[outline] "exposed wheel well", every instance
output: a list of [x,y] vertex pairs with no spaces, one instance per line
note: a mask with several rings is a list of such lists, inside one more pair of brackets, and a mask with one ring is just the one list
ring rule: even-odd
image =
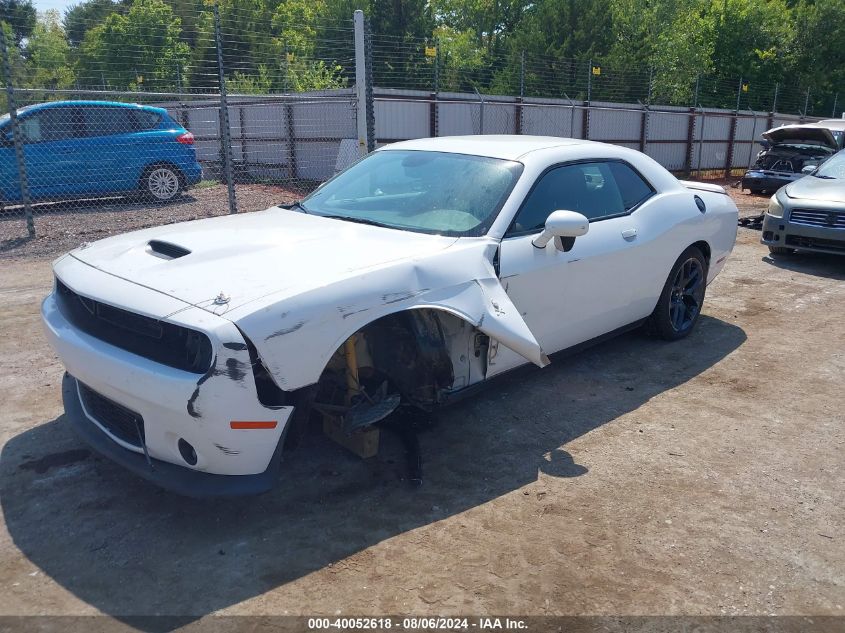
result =
[[406,402],[424,407],[435,405],[441,390],[450,388],[454,382],[455,374],[442,319],[450,316],[433,309],[412,309],[383,316],[361,328],[339,347],[329,362],[320,379],[321,388],[319,397],[335,398],[336,394],[327,394],[327,388],[345,389],[349,383],[347,374],[350,368],[349,354],[353,350],[355,357],[353,364],[360,390],[370,393],[386,381],[392,390],[398,391]]

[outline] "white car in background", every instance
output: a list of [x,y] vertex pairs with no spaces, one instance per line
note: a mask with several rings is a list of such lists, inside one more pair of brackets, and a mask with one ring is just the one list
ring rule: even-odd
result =
[[67,368],[63,389],[67,420],[93,448],[162,487],[195,496],[261,492],[275,483],[285,440],[298,434],[312,412],[338,419],[348,432],[378,422],[402,404],[431,410],[481,382],[526,363],[547,366],[549,354],[645,324],[666,340],[688,336],[700,316],[706,285],[721,271],[736,239],[737,208],[719,186],[681,182],[649,157],[631,149],[588,141],[530,136],[481,136],[423,139],[398,143],[369,154],[292,207],[169,225],[110,238],[79,248],[55,262],[55,290],[43,302],[43,318],[48,338]]

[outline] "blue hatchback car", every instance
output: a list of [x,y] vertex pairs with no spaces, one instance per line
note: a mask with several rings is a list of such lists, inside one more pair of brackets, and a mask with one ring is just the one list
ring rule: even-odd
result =
[[[175,198],[187,187],[200,181],[202,170],[196,158],[193,136],[160,108],[106,101],[66,101],[43,103],[20,109],[17,113],[30,194],[33,199],[58,199],[140,192],[152,200],[164,202]],[[20,202],[22,198],[10,119],[7,113],[0,121],[0,194],[4,203]]]

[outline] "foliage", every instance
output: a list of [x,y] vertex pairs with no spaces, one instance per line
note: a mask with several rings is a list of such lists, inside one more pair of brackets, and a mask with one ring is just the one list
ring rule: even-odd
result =
[[68,42],[57,11],[49,11],[40,15],[38,20],[28,41],[26,66],[28,70],[27,75],[29,83],[34,87],[44,87],[54,89],[60,89],[70,87],[74,82],[74,74],[70,61],[70,46]]
[[181,25],[179,19],[173,15],[172,9],[161,0],[135,0],[127,13],[112,13],[99,25],[88,30],[82,43],[77,73],[82,85],[135,90],[171,88],[176,81],[190,53],[187,45],[179,39]]
[[79,46],[82,42],[86,33],[90,28],[103,22],[107,16],[121,10],[121,5],[113,0],[88,0],[71,7],[66,11],[63,22],[66,38],[69,44],[74,47]]
[[[809,85],[811,109],[829,110],[845,76],[845,0],[218,0],[224,69],[229,90],[246,93],[297,91],[345,86],[355,80],[351,12],[364,9],[373,33],[374,80],[377,85],[435,90],[453,90],[579,98],[599,99],[735,107],[741,76],[748,90],[739,92],[741,108],[770,108],[778,84],[778,104],[791,112],[802,108]],[[21,85],[46,88],[72,86],[121,89],[216,90],[219,83],[212,0],[81,0],[66,11],[61,21],[55,13],[37,17],[31,0],[0,0],[0,18],[6,23],[13,70]],[[436,60],[429,52],[437,45]]]
[[12,40],[16,46],[20,47],[22,41],[30,35],[35,28],[36,20],[36,10],[31,0],[0,0],[0,20],[11,25],[12,35]]

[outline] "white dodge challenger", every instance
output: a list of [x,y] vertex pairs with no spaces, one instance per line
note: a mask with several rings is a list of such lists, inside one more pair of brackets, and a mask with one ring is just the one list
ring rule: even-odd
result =
[[707,284],[720,272],[735,242],[738,210],[720,186],[681,182],[649,157],[628,148],[572,139],[519,136],[428,138],[398,143],[371,153],[291,207],[152,228],[84,245],[54,262],[55,286],[41,308],[47,337],[67,369],[62,388],[67,421],[92,448],[162,487],[193,496],[255,493],[269,489],[277,479],[283,446],[301,433],[310,416],[332,417],[349,433],[380,421],[401,405],[431,410],[484,381],[526,363],[549,365],[549,354],[643,325],[667,340],[688,336],[699,318]]

